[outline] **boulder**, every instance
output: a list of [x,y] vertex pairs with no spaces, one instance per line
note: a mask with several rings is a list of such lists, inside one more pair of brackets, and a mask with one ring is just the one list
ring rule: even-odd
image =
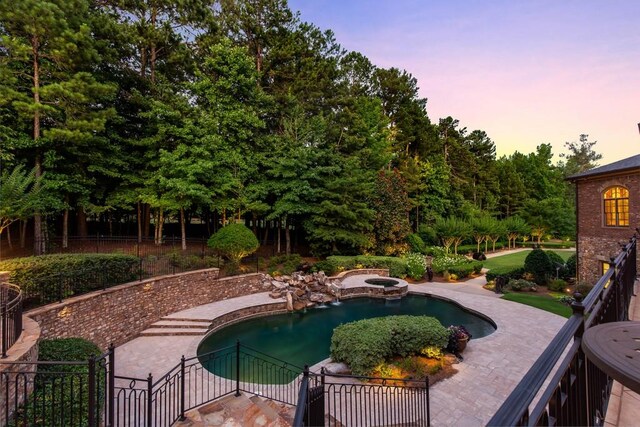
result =
[[325,295],[321,293],[312,293],[309,298],[309,301],[318,303],[319,302],[323,302],[325,298]]
[[289,291],[286,295],[286,308],[288,311],[292,311],[294,310],[293,303],[293,298],[291,293]]
[[293,309],[297,311],[300,310],[304,309],[307,305],[307,301],[303,301],[299,300],[293,303]]
[[324,369],[326,373],[331,374],[350,374],[351,372],[350,368],[345,364],[336,362],[332,362],[325,365],[324,364]]
[[296,289],[294,292],[294,293],[297,297],[301,297],[305,295],[307,293],[302,289]]
[[282,297],[282,293],[279,291],[273,291],[269,293],[269,296],[274,299],[277,299]]

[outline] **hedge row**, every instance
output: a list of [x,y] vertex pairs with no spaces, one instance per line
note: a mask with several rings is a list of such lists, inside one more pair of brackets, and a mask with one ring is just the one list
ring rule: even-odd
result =
[[389,275],[393,277],[403,278],[407,276],[407,264],[405,259],[395,257],[373,256],[330,256],[325,260],[317,263],[312,267],[316,271],[323,271],[328,275],[333,275],[341,271],[359,268],[382,268],[389,269]]
[[[39,295],[44,303],[57,299],[57,287],[64,282],[64,297],[83,293],[100,288],[128,282],[134,280],[137,276],[139,260],[136,256],[120,254],[56,254],[33,257],[26,257],[7,260],[0,263],[0,271],[10,271],[10,280],[21,287],[27,297]],[[44,292],[52,295],[42,298]]]
[[447,346],[450,332],[435,318],[426,316],[411,316],[403,315],[382,317],[361,320],[341,325],[334,330],[331,342],[331,357],[334,361],[346,363],[355,375],[368,375],[380,364],[394,356],[405,356],[418,353],[426,347],[431,347],[443,348]]
[[[575,248],[575,241],[566,241],[562,242],[541,242],[539,245],[543,248],[557,248],[566,249]],[[519,242],[516,244],[520,247],[534,247],[539,246],[537,242],[527,241],[529,242]]]
[[511,267],[495,267],[486,273],[486,280],[489,281],[495,280],[499,276],[504,276],[508,281],[512,279],[521,279],[525,273],[524,268],[520,267],[515,268]]

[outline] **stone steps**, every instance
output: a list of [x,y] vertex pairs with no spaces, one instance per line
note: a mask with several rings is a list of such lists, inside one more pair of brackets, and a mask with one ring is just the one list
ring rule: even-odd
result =
[[160,327],[158,328],[149,328],[141,332],[139,336],[202,336],[206,334],[209,330],[204,328],[180,328]]
[[189,328],[204,329],[208,329],[211,323],[212,322],[192,321],[187,321],[170,319],[164,320],[164,319],[150,325],[153,328]]
[[249,426],[272,427],[290,427],[295,407],[270,401],[256,396],[249,397],[243,393],[239,396],[229,395],[199,407],[186,413],[186,420],[177,422],[174,426],[181,427],[202,427],[225,426]]

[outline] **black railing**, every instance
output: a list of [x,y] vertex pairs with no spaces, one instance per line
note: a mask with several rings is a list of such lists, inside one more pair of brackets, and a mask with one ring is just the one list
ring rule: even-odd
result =
[[323,369],[319,375],[310,373],[305,366],[293,427],[312,426],[363,426],[397,425],[430,426],[429,380],[378,378],[348,375],[328,374]]
[[81,426],[114,425],[109,423],[111,413],[108,409],[113,388],[110,375],[113,349],[99,357],[91,357],[88,361],[68,362],[0,362],[0,425],[15,426]]
[[[617,257],[611,259],[610,268],[600,279],[584,300],[578,295],[572,306],[573,314],[495,414],[488,425],[493,426],[556,425],[603,425],[612,384],[612,380],[586,358],[581,348],[582,336],[586,329],[601,323],[628,320],[628,309],[636,276],[636,237],[634,236]],[[549,384],[545,389],[541,389],[547,380]]]
[[23,295],[19,287],[15,285],[7,283],[0,283],[0,337],[1,357],[6,359],[9,348],[18,340],[22,332],[22,299]]

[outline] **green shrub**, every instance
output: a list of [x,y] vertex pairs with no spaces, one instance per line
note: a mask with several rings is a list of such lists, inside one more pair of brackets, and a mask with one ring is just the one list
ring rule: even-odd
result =
[[426,272],[426,267],[427,267],[424,255],[417,253],[408,253],[406,257],[408,275],[413,279],[418,280],[423,278]]
[[427,225],[420,225],[417,233],[425,244],[426,245],[439,245],[439,240],[436,232],[434,228]]
[[561,279],[554,279],[556,280],[551,280],[548,284],[548,289],[552,291],[559,292],[564,292],[568,285],[566,281]]
[[122,254],[55,254],[30,257],[16,258],[0,262],[0,271],[10,271],[10,280],[21,287],[27,297],[38,295],[42,296],[44,290],[48,290],[47,294],[51,294],[49,299],[41,297],[41,302],[45,303],[58,299],[57,284],[64,282],[66,286],[64,297],[85,293],[97,289],[136,280],[140,260],[136,257]]
[[584,284],[580,284],[576,286],[576,292],[580,293],[583,296],[581,297],[586,297],[593,288],[593,286],[592,285]]
[[552,267],[549,273],[550,277],[556,277],[556,274],[559,278],[563,278],[567,276],[566,270],[567,270],[564,259],[560,255],[555,252],[551,251],[544,251],[548,256],[551,263]]
[[[469,253],[477,251],[477,244],[465,244],[467,245],[462,245],[458,247],[458,253]],[[496,250],[502,249],[506,246],[506,242],[496,242],[495,247]],[[493,243],[489,240],[488,249],[490,252],[493,247]],[[483,242],[480,246],[480,251],[484,251],[485,246]]]
[[[28,398],[28,403],[18,409],[16,419],[30,419],[29,425],[36,426],[47,426],[52,425],[53,421],[60,421],[60,415],[64,413],[64,419],[67,423],[73,420],[73,425],[88,425],[88,407],[89,397],[87,385],[89,372],[87,363],[69,364],[39,364],[34,379],[34,391]],[[102,351],[93,343],[81,338],[66,338],[64,339],[42,340],[39,344],[39,361],[54,362],[87,362],[91,356],[99,356]],[[96,369],[96,397],[97,409],[96,413],[100,413],[106,387],[105,371],[101,369]],[[12,427],[17,424],[8,423]]]
[[525,259],[524,268],[526,272],[533,274],[535,282],[540,285],[546,285],[549,279],[549,274],[552,269],[552,264],[546,252],[540,249],[534,249],[529,253]]
[[469,276],[473,273],[479,273],[482,268],[482,262],[471,260],[463,256],[449,254],[447,255],[435,257],[432,262],[432,267],[435,274],[444,274],[446,271],[450,274],[454,274],[459,278],[464,278]]
[[576,277],[577,267],[577,256],[575,253],[570,256],[566,262],[565,278],[574,278]]
[[482,263],[475,261],[469,262],[464,264],[456,265],[449,267],[447,271],[451,274],[455,274],[459,278],[465,278],[470,276],[474,273],[479,273],[482,268]]
[[249,255],[258,249],[259,243],[252,231],[243,224],[230,224],[218,230],[210,237],[207,243],[212,249],[229,259],[234,264],[239,264],[242,258]]
[[325,260],[314,264],[313,271],[323,271],[328,275],[333,275],[341,271],[354,269],[357,265],[366,268],[381,268],[388,269],[391,277],[403,278],[407,276],[407,263],[405,259],[396,257],[370,256],[361,255],[359,256],[330,256]]
[[[280,255],[274,256],[269,259],[268,267],[270,272],[277,270],[284,274],[290,274],[295,271],[300,264],[302,264],[302,257],[298,254],[292,254],[288,255]],[[279,266],[283,266],[280,269]]]
[[506,266],[508,267],[499,267],[493,268],[486,273],[486,277],[487,281],[491,281],[495,280],[499,276],[504,276],[507,280],[514,279],[518,279],[522,278],[525,272],[523,268],[519,267],[515,268]]
[[379,365],[394,356],[406,356],[410,354],[419,354],[422,349],[429,346],[443,348],[448,344],[449,333],[436,318],[425,316],[406,316],[391,316],[366,319],[341,325],[334,330],[331,342],[331,356],[334,361],[347,363],[355,375],[368,375]]
[[406,241],[410,248],[410,251],[414,253],[425,254],[426,252],[426,246],[419,234],[414,233],[407,236]]
[[430,246],[426,248],[426,255],[432,256],[435,257],[442,257],[447,255],[446,251],[443,247],[437,246]]
[[528,281],[524,279],[510,279],[507,285],[506,289],[512,290],[517,292],[524,291],[537,291],[536,283]]

